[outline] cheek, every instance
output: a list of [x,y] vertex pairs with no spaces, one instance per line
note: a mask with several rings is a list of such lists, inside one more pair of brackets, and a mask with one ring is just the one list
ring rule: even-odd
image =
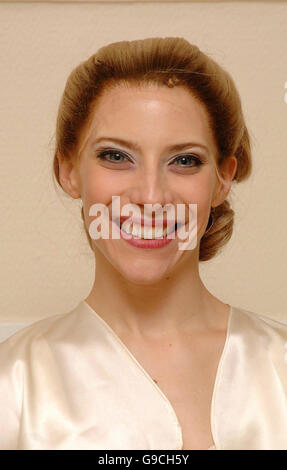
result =
[[[111,211],[112,199],[113,196],[121,195],[123,186],[122,179],[116,171],[110,171],[105,168],[100,167],[99,165],[88,164],[82,166],[80,174],[81,180],[81,196],[83,204],[85,224],[87,229],[89,229],[90,225],[95,219],[95,215],[89,215],[90,209],[94,204],[102,204]],[[97,240],[92,242],[99,246],[106,241],[103,240]],[[106,214],[110,217],[111,213]]]
[[197,204],[197,229],[199,234],[203,234],[207,222],[209,217],[211,202],[212,204],[212,199],[214,183],[214,179],[211,171],[204,171],[206,172],[201,172],[194,176],[188,181],[181,186],[181,197],[185,202],[188,207],[188,204]]
[[110,186],[105,179],[102,177],[101,172],[94,168],[90,165],[83,165],[81,169],[80,175],[81,181],[81,197],[83,204],[85,224],[87,229],[89,229],[90,225],[95,218],[94,215],[89,216],[90,209],[92,205],[97,204],[103,204],[107,206],[109,205],[109,196],[108,194]]
[[81,185],[82,193],[81,191],[82,200],[91,203],[101,202],[109,206],[112,202],[112,196],[117,196],[122,194],[129,186],[133,180],[130,175],[123,171],[123,172],[112,169],[102,167],[98,164],[93,162],[87,162],[82,167],[80,171]]
[[81,173],[82,189],[81,197],[85,206],[90,205],[96,203],[109,204],[111,200],[111,197],[114,191],[113,186],[107,172],[103,171],[98,167],[94,169],[92,166],[88,166],[85,168],[83,168]]
[[205,171],[193,176],[189,181],[184,182],[181,186],[181,196],[186,202],[191,203],[198,204],[198,211],[204,210],[210,205],[212,198],[214,183],[214,179],[212,173],[209,171]]

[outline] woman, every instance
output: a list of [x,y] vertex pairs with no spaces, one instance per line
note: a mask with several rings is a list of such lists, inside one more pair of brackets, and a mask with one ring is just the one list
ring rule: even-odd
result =
[[[76,199],[81,197],[83,222],[96,263],[94,284],[87,298],[79,303],[73,311],[43,319],[18,332],[0,345],[0,403],[3,426],[0,432],[0,448],[5,449],[287,449],[287,365],[284,360],[287,325],[222,302],[207,290],[199,275],[199,262],[211,259],[232,235],[234,213],[227,199],[233,181],[244,181],[251,173],[251,148],[238,93],[230,75],[194,45],[183,39],[170,37],[118,42],[107,45],[77,67],[68,78],[58,112],[54,166],[56,179],[65,192]],[[97,213],[94,204],[105,209],[101,227],[109,230],[108,236],[97,236],[93,226]],[[121,212],[112,217],[113,197],[119,203],[118,208],[136,206],[138,217]],[[164,213],[163,219],[165,230],[157,225],[162,207],[174,207],[178,225]],[[188,236],[196,214],[196,234],[182,248],[181,227]]]

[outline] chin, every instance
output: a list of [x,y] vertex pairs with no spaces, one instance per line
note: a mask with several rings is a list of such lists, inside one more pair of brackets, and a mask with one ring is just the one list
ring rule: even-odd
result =
[[124,278],[128,281],[135,284],[142,285],[152,285],[157,283],[165,279],[169,273],[171,269],[167,269],[166,265],[161,268],[158,264],[153,267],[149,264],[149,266],[140,266],[135,264],[129,267],[127,264],[121,267],[118,266],[117,269]]

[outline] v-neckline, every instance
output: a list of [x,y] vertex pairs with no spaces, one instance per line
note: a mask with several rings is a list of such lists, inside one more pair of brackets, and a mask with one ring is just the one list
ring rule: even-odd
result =
[[[158,385],[154,381],[151,376],[136,358],[130,350],[113,329],[84,299],[81,304],[101,322],[101,323],[112,335],[127,354],[128,354],[135,364],[153,385],[155,389],[163,398],[166,402],[174,418],[179,431],[181,444],[179,450],[182,450],[183,440],[182,429],[178,419],[177,415],[173,406],[168,398]],[[218,363],[212,395],[210,415],[211,434],[213,439],[213,444],[205,451],[214,447],[218,450],[221,446],[217,440],[215,426],[215,409],[216,395],[219,384],[219,381],[222,374],[223,364],[228,346],[231,332],[231,320],[233,317],[234,309],[233,305],[229,305],[229,313],[225,340],[221,355]]]

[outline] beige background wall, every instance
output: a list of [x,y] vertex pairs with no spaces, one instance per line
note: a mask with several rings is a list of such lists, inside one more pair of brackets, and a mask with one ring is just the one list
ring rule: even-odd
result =
[[105,44],[116,41],[138,39],[150,36],[180,36],[196,44],[226,68],[232,74],[241,95],[247,123],[253,140],[254,170],[251,180],[233,187],[231,198],[236,215],[235,227],[232,239],[219,257],[200,266],[203,279],[210,290],[225,302],[275,318],[287,321],[287,255],[286,242],[287,160],[286,156],[287,138],[287,103],[284,99],[287,79],[287,3],[266,2],[198,3],[179,2],[155,3],[108,3],[0,3],[0,54],[1,58],[0,99],[1,256],[0,273],[1,290],[0,307],[0,322],[28,322],[68,311],[87,295],[93,282],[94,262],[82,229],[79,209],[75,201],[57,195],[52,182],[51,167],[57,107],[68,75],[75,66]]

